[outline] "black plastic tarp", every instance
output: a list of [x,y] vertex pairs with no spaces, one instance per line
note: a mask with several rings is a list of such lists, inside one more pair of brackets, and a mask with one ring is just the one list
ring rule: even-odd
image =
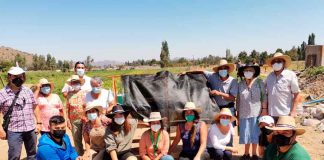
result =
[[167,71],[158,72],[156,75],[130,75],[122,76],[122,82],[124,90],[124,95],[123,104],[129,109],[134,111],[144,118],[149,116],[150,112],[155,111],[160,111],[163,117],[167,117],[171,121],[180,119],[178,112],[183,108],[186,102],[191,101],[195,103],[199,107],[203,110],[200,116],[203,119],[209,119],[213,116],[215,112],[219,112],[218,106],[212,100],[209,94],[207,84],[207,80],[203,74],[189,74],[179,76],[171,73]]

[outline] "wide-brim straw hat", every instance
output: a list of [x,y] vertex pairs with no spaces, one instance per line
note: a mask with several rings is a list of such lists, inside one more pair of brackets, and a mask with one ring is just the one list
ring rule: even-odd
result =
[[73,75],[69,78],[68,78],[67,82],[80,81],[80,79],[78,75]]
[[231,63],[228,63],[227,60],[223,59],[221,59],[219,63],[220,64],[215,67],[212,69],[216,72],[218,72],[218,68],[222,67],[223,66],[227,66],[229,68],[228,71],[230,73],[234,71],[235,69],[235,64]]
[[254,68],[255,72],[253,76],[256,77],[258,77],[260,74],[260,66],[252,64],[253,63],[249,63],[243,66],[238,69],[238,74],[240,77],[244,77],[244,69],[249,68],[247,67],[251,67]]
[[113,118],[117,113],[122,113],[120,114],[129,115],[127,114],[131,111],[128,111],[124,110],[124,108],[125,106],[118,104],[114,106],[113,105],[112,113],[111,113],[107,115],[109,118]]
[[196,106],[194,102],[186,102],[186,103],[183,109],[177,110],[181,112],[181,113],[187,110],[191,110],[196,111],[199,115],[202,111],[202,109]]
[[152,112],[151,111],[150,116],[148,119],[146,118],[143,119],[144,122],[146,122],[159,121],[165,119],[164,117],[163,119],[160,113],[161,112]]
[[231,117],[230,120],[232,122],[237,120],[236,117],[233,116],[231,110],[228,108],[222,108],[220,112],[214,116],[214,121],[219,121],[220,120],[220,116],[223,115],[230,116]]
[[301,128],[297,128],[296,126],[295,119],[293,117],[289,116],[279,116],[278,120],[275,126],[274,127],[270,127],[266,126],[267,129],[275,131],[282,130],[294,130],[296,133],[296,135],[301,135],[305,133],[305,129]]
[[285,62],[285,66],[283,67],[287,68],[288,68],[288,67],[291,63],[291,58],[287,55],[283,55],[282,53],[278,52],[274,54],[274,56],[266,60],[266,64],[269,66],[272,66],[271,62],[276,59],[283,59]]
[[97,101],[90,101],[92,102],[88,102],[86,105],[86,109],[85,107],[84,112],[85,113],[90,110],[95,108],[96,109],[100,112],[98,113],[101,114],[103,110],[103,108],[99,102]]
[[41,78],[39,81],[39,83],[41,86],[44,85],[48,84],[52,87],[50,88],[53,88],[53,83],[49,81],[45,78]]

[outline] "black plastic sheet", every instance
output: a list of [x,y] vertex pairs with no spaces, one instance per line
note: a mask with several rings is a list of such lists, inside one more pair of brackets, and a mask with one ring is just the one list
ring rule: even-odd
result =
[[170,121],[177,120],[182,118],[179,114],[180,109],[183,109],[186,102],[191,101],[195,103],[198,107],[202,108],[202,114],[200,115],[201,119],[210,119],[215,113],[220,111],[217,104],[213,102],[209,94],[209,91],[207,85],[207,80],[203,74],[189,74],[179,76],[171,73],[167,71],[158,72],[156,75],[130,75],[122,76],[122,82],[124,90],[124,95],[123,104],[131,110],[136,112],[138,114],[143,118],[149,117],[150,112],[155,111],[161,112],[162,117],[167,117]]

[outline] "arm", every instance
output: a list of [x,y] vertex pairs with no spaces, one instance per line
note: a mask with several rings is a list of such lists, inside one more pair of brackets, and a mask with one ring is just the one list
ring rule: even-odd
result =
[[116,103],[114,96],[111,90],[108,90],[108,101],[107,99],[108,103],[108,106],[106,112],[106,114],[108,114],[112,111],[113,107]]
[[34,108],[34,113],[36,120],[36,131],[37,133],[41,131],[41,124],[42,124],[41,120],[39,105],[35,104],[33,108]]
[[106,146],[106,152],[110,154],[108,155],[110,155],[112,160],[118,160],[117,154],[116,149],[117,151],[117,146],[113,133],[110,133],[109,129],[107,129],[106,132],[105,139],[104,139]]
[[46,146],[40,146],[37,151],[37,159],[44,160],[60,160],[60,158],[56,152],[55,150],[50,147]]
[[70,119],[70,106],[68,98],[67,97],[66,104],[66,110],[67,114],[66,112],[67,118],[66,116],[67,122],[66,120],[67,124],[67,127],[71,130],[72,129],[72,125]]
[[295,117],[296,115],[296,111],[297,107],[299,104],[301,99],[299,86],[298,83],[298,79],[296,75],[296,74],[293,73],[293,74],[290,86],[291,87],[291,91],[294,96],[293,102],[291,108],[292,106],[291,110],[290,115],[291,116]]
[[179,125],[178,125],[176,133],[176,136],[172,143],[172,144],[169,149],[169,153],[170,153],[175,150],[175,148],[180,141],[181,140],[181,136],[180,129]]
[[109,156],[110,155],[112,160],[118,160],[117,154],[116,150],[112,150],[109,152]]
[[200,146],[198,152],[195,157],[198,158],[200,158],[202,153],[205,151],[207,143],[207,124],[206,126],[205,122],[202,122],[200,130]]
[[265,87],[265,83],[261,82],[260,81],[261,88],[261,92],[263,99],[261,103],[261,116],[268,115],[268,109],[267,96]]
[[83,135],[85,144],[85,149],[84,156],[82,156],[86,159],[88,159],[90,156],[90,138],[88,133],[84,132],[83,131]]
[[60,98],[57,94],[55,94],[59,104],[59,108],[60,114],[61,116],[65,117],[63,104]]
[[159,160],[160,159],[162,158],[160,157],[164,157],[163,156],[168,154],[169,147],[170,143],[169,134],[168,135],[167,131],[163,130],[163,139],[164,137],[163,143],[163,147],[161,149],[161,153],[155,158]]
[[299,91],[298,93],[294,93],[294,97],[292,106],[291,110],[290,115],[291,116],[295,117],[297,113],[296,112],[297,107],[300,102],[301,97]]
[[139,151],[140,157],[144,160],[150,160],[149,156],[148,158],[146,147],[147,149],[145,141],[145,136],[147,136],[146,132],[145,131],[141,137],[139,144]]

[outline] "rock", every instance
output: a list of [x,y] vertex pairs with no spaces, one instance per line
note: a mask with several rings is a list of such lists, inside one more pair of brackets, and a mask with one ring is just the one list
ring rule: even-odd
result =
[[307,126],[314,126],[314,127],[320,123],[321,123],[321,121],[317,119],[304,119],[303,123],[302,124],[302,125]]
[[317,108],[316,110],[316,114],[313,115],[313,117],[319,120],[322,120],[324,117],[324,108]]
[[319,131],[324,132],[324,123],[322,121],[318,126],[317,124],[316,130]]

